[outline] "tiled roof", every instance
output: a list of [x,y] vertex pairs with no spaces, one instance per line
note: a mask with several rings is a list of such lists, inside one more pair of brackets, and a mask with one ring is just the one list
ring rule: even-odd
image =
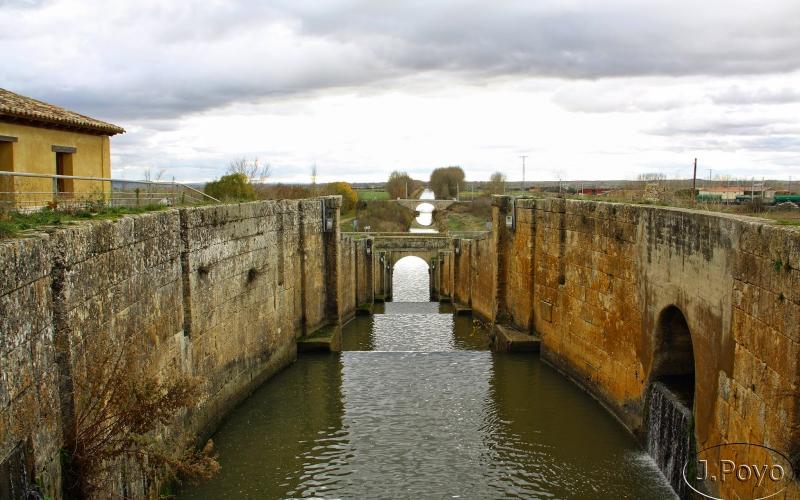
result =
[[40,101],[0,88],[0,121],[15,121],[31,122],[35,125],[63,128],[76,129],[91,133],[105,135],[113,135],[125,132],[123,128],[70,111],[63,108]]

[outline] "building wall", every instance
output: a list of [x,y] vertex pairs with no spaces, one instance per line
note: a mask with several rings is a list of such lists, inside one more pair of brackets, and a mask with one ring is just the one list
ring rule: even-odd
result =
[[[80,176],[111,177],[110,158],[110,141],[108,136],[95,135],[71,131],[42,128],[23,125],[0,122],[0,135],[16,137],[18,141],[13,143],[13,170],[19,172],[56,174],[56,154],[52,150],[52,145],[74,147],[76,151],[72,156],[72,175]],[[52,179],[40,179],[15,177],[13,188],[18,193],[26,193],[41,192],[46,194],[34,195],[16,194],[17,203],[43,205],[52,199],[53,183]],[[110,184],[92,181],[74,181],[74,192],[87,195],[96,193],[100,195],[110,192]]]
[[[37,474],[49,495],[59,498],[60,470],[59,451],[70,437],[76,402],[82,397],[81,374],[86,373],[88,351],[102,341],[130,343],[140,348],[148,363],[166,375],[174,370],[201,377],[204,393],[199,406],[182,415],[165,432],[177,450],[207,436],[230,409],[267,378],[296,357],[296,338],[333,318],[326,317],[326,260],[323,246],[321,205],[319,199],[226,205],[170,210],[107,221],[75,224],[43,234],[0,242],[0,464],[21,442],[30,448]],[[121,464],[115,490],[141,498],[153,485],[152,478],[139,477],[134,469]],[[59,381],[74,386],[75,399],[70,390],[60,388]],[[26,419],[21,426],[18,421],[22,410]]]

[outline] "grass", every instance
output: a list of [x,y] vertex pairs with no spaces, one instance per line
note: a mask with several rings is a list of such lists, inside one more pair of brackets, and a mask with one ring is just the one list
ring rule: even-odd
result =
[[447,230],[452,231],[481,231],[486,230],[486,222],[485,218],[480,217],[467,213],[452,213],[447,216]]
[[125,215],[137,214],[161,210],[169,207],[159,204],[149,204],[138,208],[124,207],[107,207],[83,209],[67,212],[49,209],[26,214],[14,212],[0,215],[0,238],[8,238],[17,236],[20,232],[45,226],[56,226],[75,221],[116,219]]
[[389,194],[387,191],[369,190],[357,190],[358,198],[361,201],[389,200]]

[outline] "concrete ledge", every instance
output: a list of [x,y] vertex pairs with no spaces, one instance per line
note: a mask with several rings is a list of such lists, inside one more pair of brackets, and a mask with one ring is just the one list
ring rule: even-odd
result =
[[498,352],[540,352],[541,340],[538,336],[528,334],[508,325],[495,325],[493,335],[493,341],[492,350]]
[[356,312],[356,316],[373,315],[374,305],[370,303],[366,303],[361,305],[357,307]]
[[308,352],[341,352],[341,327],[335,326],[326,326],[321,328],[309,335],[298,339],[297,344],[297,353]]
[[472,314],[472,308],[462,305],[458,304],[454,304],[453,309],[454,314],[457,315],[467,315]]

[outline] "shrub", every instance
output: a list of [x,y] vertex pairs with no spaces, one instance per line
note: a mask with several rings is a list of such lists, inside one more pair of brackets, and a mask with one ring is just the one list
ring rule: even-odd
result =
[[142,341],[138,343],[128,339],[116,343],[109,334],[103,333],[84,340],[74,358],[73,373],[75,418],[64,450],[67,469],[67,490],[74,498],[109,497],[114,493],[115,478],[124,462],[136,463],[145,477],[171,478],[179,476],[190,479],[208,479],[218,471],[219,465],[213,455],[213,445],[209,442],[203,450],[182,452],[184,444],[161,440],[157,435],[183,411],[195,406],[201,394],[201,381],[174,368],[162,374],[149,362],[143,362],[152,351]]
[[342,203],[341,212],[349,212],[354,209],[358,200],[358,195],[349,183],[345,182],[333,182],[327,184],[323,190],[323,193],[327,195],[342,195]]
[[312,192],[310,188],[302,185],[288,184],[275,184],[271,185],[258,185],[256,188],[256,195],[258,199],[270,199],[274,200],[287,199],[299,199],[312,197]]
[[231,173],[223,176],[217,180],[207,183],[204,189],[205,193],[217,199],[225,201],[245,201],[254,200],[256,197],[254,188],[247,176],[242,173]]

